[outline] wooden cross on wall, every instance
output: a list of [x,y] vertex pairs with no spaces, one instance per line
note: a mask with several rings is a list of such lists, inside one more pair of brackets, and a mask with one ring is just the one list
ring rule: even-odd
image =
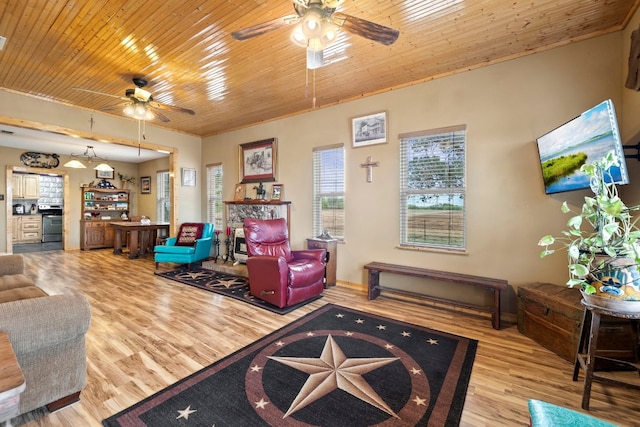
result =
[[373,162],[372,160],[372,156],[368,156],[367,159],[366,163],[361,164],[361,167],[366,168],[367,168],[367,182],[370,183],[373,181],[373,167],[377,167],[381,164],[378,162]]

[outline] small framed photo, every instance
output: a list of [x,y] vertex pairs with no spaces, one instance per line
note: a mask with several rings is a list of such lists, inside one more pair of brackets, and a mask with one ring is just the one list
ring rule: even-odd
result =
[[241,173],[240,179],[242,183],[265,182],[276,181],[276,152],[277,150],[275,137],[264,140],[256,141],[240,145],[239,160],[239,169]]
[[191,168],[182,168],[182,186],[185,187],[196,187],[196,170]]
[[96,170],[96,178],[103,179],[114,179],[114,175],[115,171],[113,170],[109,171],[105,170]]
[[141,194],[151,194],[151,177],[149,176],[145,176],[140,178],[141,192]]
[[245,199],[246,192],[246,188],[245,184],[239,183],[240,184],[236,184],[234,196],[234,201],[241,201]]
[[388,112],[384,111],[364,116],[354,118],[351,120],[352,140],[352,144],[353,148],[386,143],[388,138],[387,113]]
[[272,187],[272,191],[271,200],[281,200],[283,197],[283,184],[273,184]]

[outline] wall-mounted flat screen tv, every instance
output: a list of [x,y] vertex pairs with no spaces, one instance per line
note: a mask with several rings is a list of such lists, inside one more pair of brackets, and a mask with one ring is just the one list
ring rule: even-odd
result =
[[629,179],[615,112],[613,102],[606,100],[559,127],[538,138],[537,142],[540,159],[545,190],[547,194],[590,188],[588,176],[579,169],[584,164],[589,164],[601,158],[609,151],[614,150],[620,162],[620,166],[610,168],[609,173],[616,184],[629,184]]

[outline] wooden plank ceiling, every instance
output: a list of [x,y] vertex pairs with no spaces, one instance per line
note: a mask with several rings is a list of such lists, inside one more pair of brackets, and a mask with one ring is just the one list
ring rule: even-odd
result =
[[[318,108],[490,64],[556,46],[622,29],[637,8],[636,0],[545,0],[535,1],[499,0],[346,0],[337,11],[397,29],[401,34],[394,44],[386,46],[343,31],[333,49],[325,52],[325,66],[307,73],[305,50],[290,41],[291,25],[242,42],[235,40],[229,34],[246,27],[295,13],[290,0],[206,0],[195,1],[173,0],[5,0],[0,2],[0,35],[8,39],[0,55],[0,87],[96,110],[120,104],[117,98],[72,89],[76,87],[123,97],[126,89],[135,88],[132,77],[143,77],[149,80],[147,88],[156,101],[195,110],[196,116],[163,110],[170,121],[164,124],[154,119],[154,124],[201,136],[205,136],[313,109],[314,90]],[[120,106],[109,113],[122,115]]]

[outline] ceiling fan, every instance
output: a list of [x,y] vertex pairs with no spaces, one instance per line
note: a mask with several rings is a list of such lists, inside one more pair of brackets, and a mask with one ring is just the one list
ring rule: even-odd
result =
[[242,41],[290,25],[298,24],[291,36],[293,42],[307,48],[307,68],[312,69],[319,68],[323,63],[322,53],[324,48],[337,39],[337,32],[341,29],[384,45],[392,45],[400,35],[398,30],[336,11],[337,7],[341,5],[345,0],[292,0],[296,14],[289,15],[275,19],[231,33],[234,39]]
[[119,96],[77,87],[73,87],[73,89],[120,99],[124,101],[123,103],[102,108],[103,111],[110,111],[122,107],[125,114],[133,118],[140,120],[149,120],[156,117],[163,122],[170,122],[169,118],[157,110],[165,110],[195,115],[195,111],[185,108],[154,101],[151,93],[143,88],[148,84],[146,79],[135,76],[132,80],[136,87],[131,89],[126,89],[125,96]]

